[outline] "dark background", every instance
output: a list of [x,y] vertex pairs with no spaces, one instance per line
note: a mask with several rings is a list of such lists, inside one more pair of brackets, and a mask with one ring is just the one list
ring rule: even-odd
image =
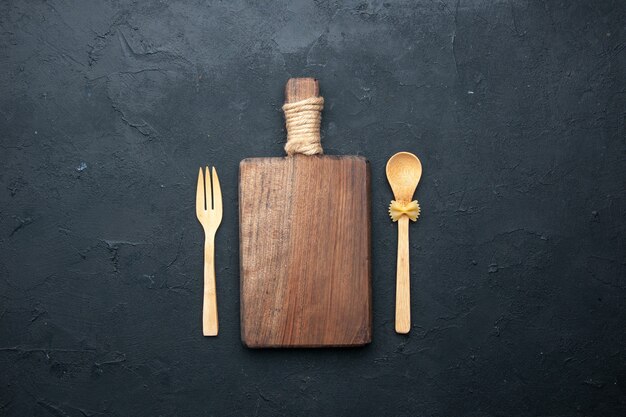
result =
[[[626,416],[626,192],[626,4],[622,1],[335,1],[261,2],[23,0],[0,3],[0,415],[13,416],[384,416]],[[342,350],[248,350],[240,344],[237,206],[238,161],[249,156],[281,156],[285,136],[281,107],[286,79],[301,75],[318,77],[327,103],[322,126],[325,153],[366,155],[372,167],[374,339],[366,348]],[[406,337],[393,331],[396,228],[386,216],[391,194],[383,172],[387,158],[401,149],[417,153],[425,169],[417,194],[424,214],[411,228],[413,331]],[[218,166],[225,198],[223,223],[217,237],[217,280],[221,325],[219,338],[201,337],[202,230],[193,213],[197,168],[205,163]]]

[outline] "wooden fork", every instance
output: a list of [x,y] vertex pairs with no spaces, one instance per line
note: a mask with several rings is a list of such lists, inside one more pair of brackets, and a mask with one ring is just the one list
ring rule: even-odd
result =
[[216,295],[215,266],[214,259],[215,235],[222,219],[222,196],[218,176],[215,167],[212,168],[212,177],[209,173],[209,168],[207,165],[204,178],[202,168],[199,169],[196,197],[196,211],[197,217],[203,228],[205,233],[204,256],[204,287],[203,310],[203,336],[217,336],[218,332],[218,317]]

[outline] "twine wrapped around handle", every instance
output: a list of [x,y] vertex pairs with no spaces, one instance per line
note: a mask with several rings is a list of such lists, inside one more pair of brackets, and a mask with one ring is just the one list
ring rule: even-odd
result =
[[319,94],[319,81],[313,78],[290,78],[286,84],[285,89],[285,102],[282,108],[284,112],[285,116],[287,135],[287,142],[284,147],[288,156],[292,156],[296,154],[309,155],[314,155],[323,154],[320,135],[321,115],[324,104],[324,99]]
[[285,116],[287,135],[287,142],[285,145],[285,150],[288,155],[298,154],[310,155],[323,154],[320,135],[321,113],[323,109],[324,101],[323,97],[311,97],[297,102],[283,104],[283,109]]

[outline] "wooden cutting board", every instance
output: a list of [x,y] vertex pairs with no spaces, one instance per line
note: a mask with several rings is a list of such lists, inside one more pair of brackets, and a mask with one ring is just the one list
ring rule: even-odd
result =
[[[371,340],[370,193],[370,173],[368,161],[359,156],[296,155],[287,157],[245,159],[240,164],[239,195],[241,291],[241,334],[243,343],[249,347],[303,347],[356,346],[368,344]],[[290,79],[286,89],[286,102],[296,102],[320,93],[315,79]]]

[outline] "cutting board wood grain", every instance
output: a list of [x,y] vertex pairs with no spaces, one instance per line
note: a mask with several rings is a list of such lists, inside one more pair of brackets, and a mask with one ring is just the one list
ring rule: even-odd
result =
[[[360,346],[371,341],[370,188],[370,171],[368,162],[359,156],[296,155],[289,157],[243,159],[240,165],[239,200],[240,228],[241,306],[241,335],[243,343],[249,347],[301,347]],[[286,86],[286,102],[298,101],[319,94],[318,82],[312,79],[291,79]]]

